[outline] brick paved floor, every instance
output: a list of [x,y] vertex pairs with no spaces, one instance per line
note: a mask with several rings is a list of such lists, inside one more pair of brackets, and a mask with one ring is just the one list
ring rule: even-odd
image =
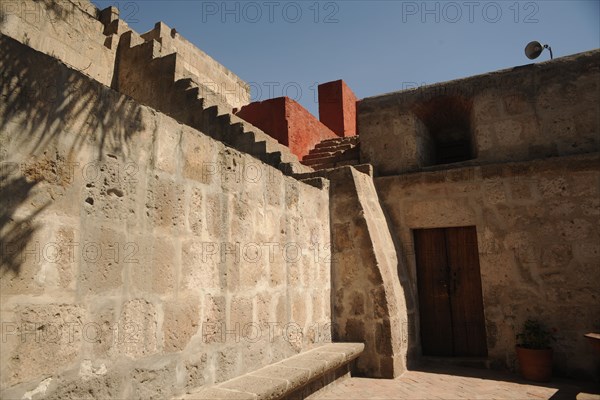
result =
[[517,375],[503,372],[456,367],[447,367],[443,368],[429,368],[425,371],[408,371],[395,380],[389,380],[358,378],[350,378],[335,384],[330,388],[311,396],[311,399],[328,400],[359,400],[376,399],[380,400],[419,399],[568,399],[600,399],[600,385],[559,379],[555,379],[549,383],[537,384],[520,379]]

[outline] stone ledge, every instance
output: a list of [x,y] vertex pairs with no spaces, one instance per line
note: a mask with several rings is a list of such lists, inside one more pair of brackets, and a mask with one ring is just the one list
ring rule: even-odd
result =
[[176,398],[178,400],[244,400],[281,399],[327,374],[348,364],[358,357],[364,349],[364,343],[331,343],[291,357],[279,362],[211,387],[205,388],[200,388],[196,391]]

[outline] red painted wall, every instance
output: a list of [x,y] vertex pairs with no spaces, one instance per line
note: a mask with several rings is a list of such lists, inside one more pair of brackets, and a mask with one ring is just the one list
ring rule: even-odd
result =
[[325,126],[297,102],[287,97],[281,97],[265,101],[252,103],[243,107],[236,115],[252,124],[290,148],[290,151],[301,159],[318,143],[325,139],[338,137],[335,133]]
[[324,125],[315,117],[298,103],[286,97],[286,117],[288,126],[289,138],[289,149],[301,159],[317,144],[323,140],[338,137],[334,132]]
[[319,99],[319,111],[320,121],[327,126],[337,134],[342,137],[353,136],[357,134],[356,127],[356,105],[357,99],[352,91],[343,80],[338,80],[319,85],[318,89]]
[[285,98],[281,97],[259,102],[253,102],[241,108],[236,115],[254,125],[275,139],[280,143],[284,145],[289,146],[287,125],[285,107]]
[[235,114],[252,124],[290,148],[291,152],[301,159],[318,143],[326,139],[356,135],[356,97],[344,81],[340,80],[319,85],[319,105],[320,121],[298,103],[290,98],[283,97],[252,103],[242,108]]

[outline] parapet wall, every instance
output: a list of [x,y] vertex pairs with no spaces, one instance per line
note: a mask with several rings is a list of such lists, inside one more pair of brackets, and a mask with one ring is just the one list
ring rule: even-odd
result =
[[221,64],[216,61],[184,38],[173,29],[169,28],[166,24],[159,22],[154,29],[141,35],[146,41],[155,40],[161,43],[163,55],[177,53],[182,64],[174,80],[193,77],[204,88],[223,97],[234,108],[240,108],[250,102],[250,86]]
[[[192,78],[201,85],[207,96],[216,94],[222,102],[227,104],[232,108],[238,108],[248,103],[250,99],[250,90],[248,85],[233,73],[160,21],[154,29],[141,35],[133,31],[124,20],[119,19],[118,9],[110,7],[102,12],[87,0],[70,0],[58,1],[48,0],[36,1],[32,0],[10,1],[2,2],[0,24],[0,32],[30,47],[56,58],[105,85],[117,89],[117,49],[120,38],[124,33],[129,32],[141,41],[156,41],[160,44],[162,56],[177,53],[179,62],[174,80]],[[152,94],[159,97],[160,93]]]
[[600,72],[597,67],[600,61],[600,51],[596,50],[541,63],[533,64],[487,74],[364,99],[358,102],[358,128],[361,140],[361,162],[372,163],[379,174],[390,175],[427,168],[448,168],[453,164],[435,165],[435,142],[464,131],[470,161],[464,161],[463,165],[497,162],[519,161],[558,156],[595,152],[599,150],[600,102]]
[[67,65],[85,74],[107,86],[111,86],[115,65],[116,48],[108,48],[105,44],[107,37],[103,34],[104,26],[98,19],[98,9],[88,1],[60,0],[62,1],[47,0],[35,1],[31,0],[15,1],[3,1],[0,7],[0,33],[10,37],[28,46],[58,59]]
[[[220,382],[276,361],[331,338],[329,223],[328,191],[304,184],[246,154],[234,150],[150,108],[141,105],[55,60],[7,37],[1,35],[0,172],[0,240],[2,251],[0,291],[3,341],[0,356],[0,398],[46,397],[51,399],[108,398],[169,398],[190,388]],[[59,91],[48,95],[48,86]]]

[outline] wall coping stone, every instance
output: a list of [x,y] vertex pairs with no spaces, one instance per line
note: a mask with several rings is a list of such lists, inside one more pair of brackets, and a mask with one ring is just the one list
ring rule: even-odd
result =
[[330,372],[334,371],[356,359],[364,350],[364,343],[329,343],[296,355],[249,373],[211,387],[201,387],[183,396],[176,397],[177,400],[214,400],[218,399],[233,400],[280,399]]

